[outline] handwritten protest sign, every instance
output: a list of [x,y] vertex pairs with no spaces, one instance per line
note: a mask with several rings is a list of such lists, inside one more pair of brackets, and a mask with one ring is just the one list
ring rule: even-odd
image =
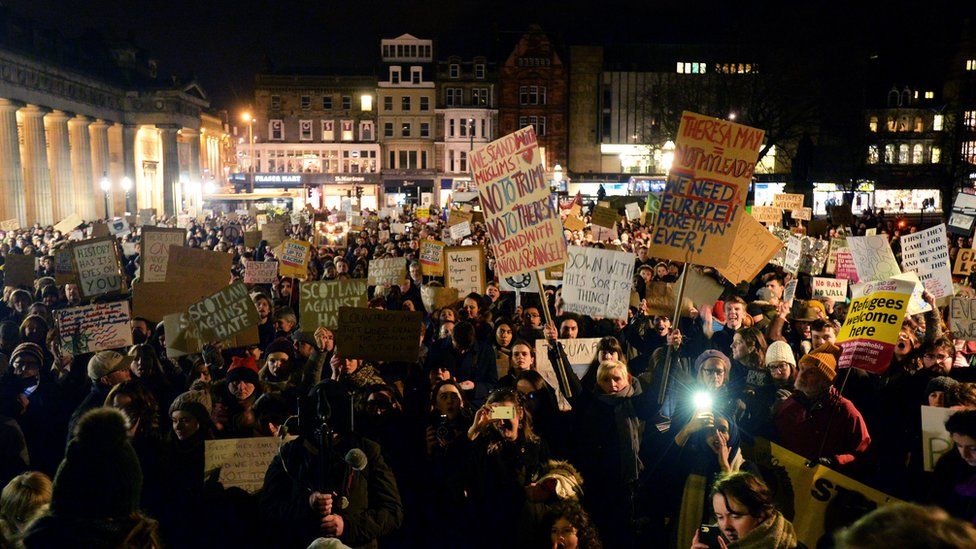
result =
[[256,437],[250,438],[205,440],[205,448],[204,479],[215,475],[224,488],[239,488],[253,494],[262,488],[267,470],[271,462],[278,452],[280,445],[286,442],[276,437]]
[[875,236],[848,237],[847,241],[857,272],[858,279],[862,281],[869,281],[884,280],[902,273],[898,265],[885,235],[873,235]]
[[948,244],[945,225],[939,224],[928,229],[910,234],[901,236],[902,258],[902,266],[905,271],[916,271],[925,289],[937,299],[943,299],[953,295],[952,276],[949,263]]
[[3,280],[5,286],[20,288],[33,288],[35,277],[35,270],[36,258],[32,255],[28,255],[8,253],[4,259],[3,270]]
[[73,213],[67,217],[52,228],[56,231],[65,234],[76,228],[84,222],[83,218],[76,213]]
[[597,205],[593,207],[591,214],[591,224],[596,226],[613,229],[620,217],[616,210],[609,207]]
[[422,302],[425,308],[429,311],[434,311],[451,306],[458,302],[459,298],[458,290],[454,288],[449,288],[426,285],[420,288]]
[[955,339],[962,339],[968,341],[976,341],[976,300],[963,297],[952,297],[950,300],[950,329]]
[[453,241],[457,241],[471,234],[471,225],[470,221],[465,221],[450,227],[450,235]]
[[390,232],[393,234],[406,234],[407,225],[404,223],[390,223]]
[[184,247],[186,233],[185,229],[144,226],[141,233],[140,276],[141,282],[162,282],[166,280],[167,268],[170,246]]
[[635,221],[639,219],[642,213],[641,206],[638,202],[632,202],[625,205],[625,215],[629,221]]
[[278,261],[245,261],[244,280],[244,284],[269,284],[273,283],[278,274]]
[[689,269],[685,283],[684,296],[696,305],[712,305],[719,299],[724,291],[724,286],[710,277],[697,271],[696,269]]
[[761,223],[770,224],[779,224],[782,220],[782,211],[780,208],[772,206],[762,206],[754,205],[751,210],[751,214],[755,219]]
[[463,210],[454,209],[449,212],[447,226],[452,227],[460,223],[473,221],[474,216],[472,212],[463,211]]
[[812,220],[812,208],[808,207],[802,207],[804,208],[796,209],[791,211],[791,218],[795,220],[808,221]]
[[[188,311],[177,313],[168,314],[163,317],[163,327],[165,335],[166,353],[168,358],[176,358],[189,354],[200,354],[206,342],[201,341],[197,327],[191,320]],[[220,342],[223,349],[230,349],[258,344],[260,340],[257,326],[252,326],[235,335]]]
[[802,194],[778,193],[773,196],[772,206],[788,211],[792,211],[802,209],[804,202],[804,195]]
[[273,248],[278,246],[287,239],[286,232],[286,223],[282,222],[270,222],[263,225],[261,232],[263,238],[269,247]]
[[900,501],[899,500],[819,464],[811,466],[808,458],[789,451],[782,447],[758,438],[752,461],[777,478],[778,491],[793,498],[785,504],[792,510],[792,524],[798,540],[808,547],[817,547],[822,538],[832,539],[832,533],[826,528],[833,527],[832,510],[846,508],[847,502],[856,502],[871,509]]
[[69,283],[75,283],[75,275],[72,252],[69,246],[65,246],[56,250],[55,255],[55,276],[56,282],[59,286]]
[[445,247],[445,286],[457,289],[459,294],[462,298],[473,292],[483,294],[485,290],[486,280],[484,249],[480,246]]
[[300,286],[300,317],[303,332],[312,333],[320,326],[334,331],[338,326],[338,311],[340,307],[352,307],[365,308],[367,304],[367,282],[362,279],[348,279],[350,280],[306,282]]
[[105,237],[98,239],[88,240],[72,244],[72,252],[74,264],[74,270],[77,274],[82,293],[86,297],[93,297],[125,290],[125,283],[121,273],[121,268],[115,237]]
[[959,249],[957,254],[952,275],[968,276],[976,265],[976,250],[969,248]]
[[848,314],[836,340],[843,350],[839,362],[840,369],[854,367],[876,373],[882,373],[888,368],[909,303],[910,298],[915,286],[913,282],[900,279],[891,279],[884,281],[865,283],[855,288]]
[[852,255],[849,249],[843,248],[836,253],[836,265],[835,269],[837,278],[845,279],[852,283],[858,282],[859,280],[855,264],[854,263]]
[[245,247],[250,248],[256,248],[260,243],[262,239],[262,231],[258,230],[252,231],[246,231],[243,236],[244,242]]
[[443,276],[444,268],[444,261],[443,257],[445,245],[443,242],[432,240],[422,240],[419,245],[419,261],[421,265],[422,274],[428,276]]
[[652,227],[656,224],[658,215],[661,207],[661,193],[650,192],[647,197],[644,207],[644,221],[647,225]]
[[578,216],[574,214],[570,214],[564,219],[563,224],[564,228],[573,231],[582,231],[585,227],[585,222]]
[[225,340],[243,331],[252,326],[256,326],[260,320],[255,305],[249,296],[247,287],[241,282],[235,282],[212,295],[190,306],[187,310],[191,320],[196,326],[202,341],[209,342]]
[[846,301],[848,285],[848,281],[843,279],[812,277],[812,297],[816,298],[821,297],[829,298],[835,301]]
[[230,277],[230,271],[234,257],[226,253],[171,245],[169,251],[166,270],[166,282],[182,283],[192,288],[199,288],[208,290],[205,295],[212,293],[226,285]]
[[934,471],[935,465],[940,457],[953,448],[954,444],[949,433],[945,428],[945,422],[954,411],[949,408],[926,406],[921,406],[922,450],[924,470],[929,472]]
[[798,273],[803,242],[799,236],[795,235],[791,235],[787,244],[786,254],[783,267],[785,272],[793,274],[794,276]]
[[[646,286],[644,298],[647,303],[648,316],[664,316],[669,318],[673,316],[676,306],[678,284],[655,281]],[[690,310],[694,305],[688,296],[683,296],[679,314],[683,316],[688,316]]]
[[721,275],[735,284],[744,281],[751,281],[783,247],[783,243],[768,231],[751,216],[743,213],[736,222],[735,238],[732,244],[732,248],[728,264],[718,268]]
[[569,257],[563,277],[563,290],[564,308],[568,311],[587,315],[612,319],[627,319],[630,293],[633,285],[633,269],[635,258],[634,253],[573,246],[568,246]]
[[20,222],[15,218],[0,221],[0,230],[5,231],[17,231],[20,227]]
[[393,311],[346,307],[339,307],[338,328],[336,334],[336,345],[343,356],[368,360],[417,362],[420,346],[420,337],[423,320],[423,313],[410,311]]
[[471,166],[495,260],[495,269],[499,277],[507,277],[538,270],[564,263],[568,257],[560,219],[556,211],[534,129],[528,126],[486,145],[471,154]]
[[402,257],[392,257],[388,258],[374,259],[369,262],[368,269],[368,282],[370,286],[387,285],[394,285],[403,283],[406,279],[406,260]]
[[133,343],[129,305],[127,301],[108,303],[98,303],[86,306],[62,309],[54,312],[60,339],[60,346],[63,351],[74,356],[105,350],[131,346]]
[[282,277],[287,277],[296,278],[304,280],[308,275],[308,266],[311,244],[308,242],[290,239],[283,242],[281,246],[281,253],[278,259],[280,264],[279,272]]
[[[577,339],[560,339],[556,341],[564,352],[571,368],[578,377],[582,378],[597,355],[600,338],[579,338]],[[563,394],[558,382],[558,377],[548,356],[548,342],[544,339],[539,339],[535,341],[536,361],[536,370],[557,394],[557,405],[561,411],[567,411],[572,408]]]
[[679,127],[673,163],[667,181],[657,222],[653,228],[649,256],[676,261],[688,261],[702,265],[722,268],[727,267],[736,234],[733,230],[736,219],[741,214],[764,135],[763,131],[734,123],[689,112],[683,112]]
[[836,274],[836,264],[837,256],[840,250],[848,250],[845,236],[838,238],[830,238],[829,251],[824,272],[828,274]]

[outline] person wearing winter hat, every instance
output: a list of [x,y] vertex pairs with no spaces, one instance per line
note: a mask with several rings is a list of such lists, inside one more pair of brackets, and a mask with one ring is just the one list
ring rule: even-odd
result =
[[90,392],[75,410],[69,422],[69,438],[75,426],[85,412],[103,405],[104,401],[113,387],[120,383],[131,379],[131,371],[129,367],[133,358],[114,351],[101,351],[94,354],[89,360],[87,369],[89,378],[92,383]]
[[779,409],[775,418],[776,430],[780,444],[814,462],[819,462],[843,471],[850,468],[869,449],[871,438],[861,414],[851,401],[841,395],[831,382],[836,378],[837,359],[841,351],[837,346],[827,343],[799,359],[799,372],[795,384],[797,390]]
[[255,419],[252,409],[255,401],[264,392],[259,377],[259,373],[253,355],[232,357],[232,362],[224,381],[217,390],[225,392],[222,402],[227,405],[227,423],[221,426],[225,436],[232,434],[238,434],[242,436],[249,436],[254,426]]
[[139,503],[142,489],[143,477],[139,461],[128,437],[128,424],[123,414],[117,410],[109,408],[100,408],[87,412],[81,419],[55,476],[50,509],[30,525],[25,533],[23,542],[25,548],[68,547],[157,547],[161,546],[156,522],[139,513]]
[[797,366],[793,351],[789,344],[782,340],[772,342],[766,350],[765,361],[765,366],[769,371],[774,384],[779,389],[786,389],[789,391],[793,390],[797,374]]
[[950,391],[960,383],[956,380],[947,376],[940,376],[932,378],[928,382],[925,391],[925,397],[929,406],[938,407],[946,407],[946,398]]

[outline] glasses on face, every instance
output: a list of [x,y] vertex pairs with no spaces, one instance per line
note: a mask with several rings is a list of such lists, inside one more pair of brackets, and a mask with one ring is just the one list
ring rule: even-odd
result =
[[529,318],[539,318],[540,316],[540,314],[536,313],[525,313],[524,317],[525,316]]
[[779,364],[774,364],[770,366],[770,371],[785,371],[789,369],[790,365],[786,363],[783,363]]
[[948,355],[942,354],[931,354],[927,353],[922,356],[926,359],[936,361],[942,361],[951,358],[953,358]]

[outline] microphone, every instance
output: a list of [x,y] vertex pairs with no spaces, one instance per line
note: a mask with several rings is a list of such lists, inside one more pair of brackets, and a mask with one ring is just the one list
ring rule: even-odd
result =
[[339,499],[341,509],[345,509],[349,506],[349,501],[347,497],[351,491],[351,486],[356,473],[362,472],[368,464],[368,459],[365,453],[359,448],[352,448],[345,455],[344,460],[348,468],[343,488],[343,493]]

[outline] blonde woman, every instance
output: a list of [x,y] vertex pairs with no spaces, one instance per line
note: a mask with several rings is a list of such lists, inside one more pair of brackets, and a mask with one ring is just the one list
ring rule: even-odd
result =
[[45,511],[52,497],[52,480],[44,474],[39,472],[26,472],[12,479],[0,493],[0,546],[4,547],[11,546],[13,541],[25,528],[31,521]]

